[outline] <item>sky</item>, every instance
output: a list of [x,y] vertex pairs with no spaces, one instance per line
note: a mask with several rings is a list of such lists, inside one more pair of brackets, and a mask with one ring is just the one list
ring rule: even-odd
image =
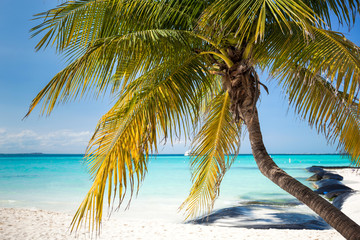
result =
[[[0,153],[32,153],[36,152],[49,153],[83,153],[100,117],[111,107],[112,99],[105,97],[98,99],[84,99],[57,106],[50,116],[41,116],[38,108],[26,119],[22,120],[27,111],[31,101],[53,76],[64,67],[66,63],[61,55],[57,55],[53,49],[48,48],[44,51],[35,52],[34,48],[39,38],[30,38],[29,30],[41,22],[32,20],[34,14],[45,11],[56,6],[61,1],[55,0],[21,0],[17,1],[9,0],[1,0],[0,19]],[[269,153],[291,153],[295,154],[308,153],[336,153],[336,145],[328,145],[325,138],[320,135],[296,114],[293,108],[288,106],[287,100],[274,80],[269,80],[264,72],[261,76],[263,82],[269,87],[270,94],[263,93],[259,105],[260,122],[265,145]],[[174,153],[183,154],[190,146],[190,142],[178,141],[172,146],[168,144],[163,146],[159,146],[159,153],[165,154]],[[360,45],[360,25],[358,20],[356,24],[348,33],[347,29],[335,28],[334,30],[343,32],[347,38]],[[251,153],[248,135],[244,134],[240,153]]]

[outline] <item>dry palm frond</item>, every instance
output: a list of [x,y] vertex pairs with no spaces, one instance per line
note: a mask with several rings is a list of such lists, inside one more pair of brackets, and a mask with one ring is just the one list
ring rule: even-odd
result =
[[[147,161],[149,153],[156,151],[159,140],[163,137],[173,139],[173,135],[179,136],[181,132],[186,131],[186,124],[193,119],[193,115],[198,111],[198,105],[192,103],[199,102],[197,88],[206,91],[211,87],[205,69],[201,69],[201,55],[191,55],[176,65],[172,62],[163,64],[141,76],[129,85],[111,110],[100,120],[98,127],[90,143],[87,156],[91,174],[93,175],[94,183],[78,210],[73,220],[73,228],[78,228],[82,220],[88,220],[91,228],[99,231],[102,214],[104,193],[107,183],[108,193],[108,203],[110,206],[112,194],[118,196],[120,205],[123,200],[129,187],[131,195],[133,195],[134,189],[138,190],[139,186],[134,184],[141,182],[146,172]],[[193,76],[190,81],[188,76]]]
[[229,110],[230,106],[230,98],[228,92],[220,92],[209,105],[208,111],[202,127],[197,134],[194,140],[192,154],[191,165],[193,169],[193,174],[192,178],[193,184],[188,197],[184,202],[181,207],[186,209],[189,217],[197,216],[201,213],[209,213],[213,207],[214,202],[218,194],[219,187],[222,179],[226,171],[230,168],[233,158],[231,154],[237,154],[237,149],[240,144],[240,125],[235,124],[232,120],[231,114]]

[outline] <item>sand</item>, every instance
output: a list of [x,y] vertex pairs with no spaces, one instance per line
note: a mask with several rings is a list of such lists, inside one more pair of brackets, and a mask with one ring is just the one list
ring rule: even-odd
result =
[[[96,239],[99,239],[176,239],[257,239],[261,240],[268,239],[320,239],[344,239],[335,230],[325,230],[321,231],[313,230],[277,230],[273,229],[267,230],[260,230],[224,227],[194,225],[190,224],[173,224],[169,223],[143,220],[139,221],[125,221],[113,216],[110,220],[104,221],[101,236]],[[91,235],[85,230],[79,231],[76,236],[69,233],[68,225],[72,218],[70,214],[45,211],[39,210],[17,209],[0,209],[0,239],[4,240],[37,239],[57,239],[61,240],[74,239],[92,239]]]
[[[117,216],[114,213],[110,219],[104,220],[100,237],[92,235],[83,228],[75,234],[69,232],[69,224],[72,218],[72,214],[63,212],[55,212],[40,210],[5,208],[0,208],[0,239],[5,240],[36,239],[43,240],[62,239],[125,239],[129,240],[142,239],[237,239],[262,239],[277,240],[282,239],[286,240],[305,239],[329,240],[330,239],[344,239],[341,235],[334,230],[285,230],[271,229],[267,230],[251,229],[228,227],[210,226],[176,223],[170,223],[165,221],[125,219]],[[360,207],[359,209],[360,194],[354,194],[346,200],[343,206],[343,211],[360,224]],[[360,173],[351,169],[342,169],[333,171],[344,176],[343,183],[354,189],[360,190]]]

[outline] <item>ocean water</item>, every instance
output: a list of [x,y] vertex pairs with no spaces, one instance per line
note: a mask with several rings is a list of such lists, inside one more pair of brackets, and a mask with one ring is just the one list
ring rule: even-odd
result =
[[[75,212],[91,185],[91,180],[83,161],[82,155],[28,155],[20,154],[18,155],[0,155],[0,207],[41,209],[55,211]],[[165,219],[177,222],[184,219],[184,212],[179,212],[178,208],[189,192],[191,185],[190,157],[177,155],[159,155],[150,158],[147,174],[137,197],[134,197],[128,211],[122,211],[124,205],[121,209],[119,215],[126,218],[142,218]],[[220,195],[215,204],[215,209],[222,209],[247,204],[251,202],[272,203],[287,206],[297,200],[279,188],[260,173],[251,155],[239,155],[223,180],[220,190]],[[312,175],[304,169],[312,165],[335,166],[350,166],[349,159],[340,155],[271,155],[275,162],[292,176],[309,186],[305,179]]]

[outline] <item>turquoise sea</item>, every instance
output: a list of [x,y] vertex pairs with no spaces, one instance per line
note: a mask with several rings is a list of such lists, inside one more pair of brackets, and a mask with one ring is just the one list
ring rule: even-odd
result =
[[[0,159],[0,207],[40,209],[54,211],[62,211],[74,213],[91,185],[91,180],[83,161],[83,155],[13,154],[1,154]],[[147,217],[180,221],[184,219],[183,212],[178,212],[178,208],[186,197],[191,187],[191,174],[189,162],[190,157],[179,155],[158,155],[150,158],[147,174],[137,197],[133,199],[129,210],[124,212],[121,209],[119,215],[129,218]],[[215,209],[222,209],[252,202],[274,202],[285,205],[296,201],[294,198],[279,188],[270,181],[261,175],[251,155],[239,155],[232,166],[225,176],[221,185],[220,196],[216,201]],[[313,165],[332,166],[350,166],[349,158],[339,155],[271,155],[278,165],[294,177],[308,185],[310,184],[304,180],[312,174],[304,169]]]

